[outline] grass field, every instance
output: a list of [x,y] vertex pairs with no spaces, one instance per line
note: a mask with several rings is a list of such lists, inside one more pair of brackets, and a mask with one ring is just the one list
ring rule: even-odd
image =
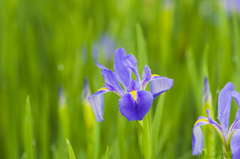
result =
[[[78,159],[127,158],[141,158],[141,151],[139,147],[136,125],[136,121],[129,122],[119,111],[118,103],[119,97],[112,93],[104,94],[104,122],[97,122],[91,108],[83,97],[84,78],[88,81],[91,93],[95,93],[100,87],[104,86],[104,80],[101,74],[101,70],[95,65],[97,61],[113,70],[114,58],[114,51],[122,46],[128,54],[132,53],[138,59],[138,69],[141,76],[145,64],[151,68],[152,72],[173,79],[174,83],[172,88],[155,99],[148,114],[152,128],[152,158],[180,159],[199,158],[192,155],[192,136],[194,123],[200,115],[206,116],[206,108],[202,102],[204,83],[204,77],[208,77],[212,99],[213,118],[217,120],[217,102],[219,92],[227,82],[234,82],[236,91],[240,91],[240,18],[238,10],[238,2],[234,1],[226,6],[226,0],[132,0],[107,0],[103,1],[91,0],[34,0],[0,0],[0,141],[0,158],[7,159],[21,158],[52,159],[69,158],[69,152]],[[222,151],[222,146],[217,134],[213,131],[213,143],[205,150],[216,151]],[[234,121],[238,106],[234,100],[230,114],[230,123]],[[201,128],[207,134],[208,126]]]

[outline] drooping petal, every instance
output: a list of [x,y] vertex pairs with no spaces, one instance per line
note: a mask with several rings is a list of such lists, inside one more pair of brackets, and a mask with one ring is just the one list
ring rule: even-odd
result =
[[232,155],[232,159],[239,159],[240,157],[240,131],[238,128],[234,133],[231,139],[230,148],[231,146]]
[[233,83],[228,82],[220,92],[218,99],[218,118],[220,122],[222,128],[223,134],[226,138],[227,134],[229,121],[229,116],[231,104],[232,98],[232,93],[234,89],[234,87]]
[[159,95],[164,92],[168,90],[172,87],[173,83],[173,79],[170,79],[166,77],[161,77],[157,75],[152,75],[152,77],[150,85],[150,90],[152,94],[154,99]]
[[115,51],[114,68],[116,74],[119,81],[121,82],[125,89],[127,88],[130,83],[131,79],[131,69],[123,65],[123,59],[127,56],[126,53],[123,48],[120,48]]
[[136,120],[142,120],[149,110],[151,106],[153,101],[153,97],[151,93],[147,91],[139,90],[141,91],[132,91],[131,93],[127,93],[122,96],[119,101],[119,109],[122,115],[126,117],[129,121]]
[[97,63],[97,66],[101,68],[102,72],[102,75],[105,81],[105,85],[108,90],[111,91],[115,92],[116,93],[120,96],[122,96],[124,93],[124,91],[120,85],[117,79],[117,78],[116,74],[112,71],[108,69],[104,66],[99,63]]
[[97,118],[97,121],[100,122],[104,120],[103,117],[103,94],[109,91],[106,87],[103,87],[101,88],[95,93],[88,97],[89,102],[92,108],[96,118]]
[[147,84],[151,79],[151,71],[149,67],[147,66],[149,65],[145,65],[145,66],[142,76],[142,86],[144,90]]
[[129,67],[133,72],[135,74],[137,83],[139,83],[139,86],[141,81],[138,71],[137,62],[137,61],[135,57],[131,54],[130,54],[124,58],[123,61],[124,66]]
[[194,155],[198,155],[202,152],[203,146],[203,136],[200,126],[204,125],[209,124],[208,119],[205,117],[201,117],[203,116],[199,117],[197,121],[195,122],[193,130],[192,145],[192,154]]

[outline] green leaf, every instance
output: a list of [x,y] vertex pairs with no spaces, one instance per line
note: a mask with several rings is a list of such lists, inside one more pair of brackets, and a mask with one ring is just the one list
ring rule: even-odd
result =
[[122,118],[122,116],[119,111],[118,120],[118,135],[117,133],[118,137],[118,142],[120,154],[120,158],[127,158],[126,153],[127,149],[126,151],[126,145],[124,131],[123,123]]
[[68,139],[66,137],[66,141],[68,148],[69,155],[70,159],[76,159],[75,156],[74,152],[70,143]]
[[156,151],[158,142],[158,135],[160,130],[161,122],[162,113],[165,96],[165,93],[162,93],[158,102],[154,117],[152,127],[152,152],[153,150],[152,154],[153,154],[152,156],[154,159]]
[[142,30],[139,24],[137,22],[136,26],[136,30],[137,42],[137,52],[138,68],[141,72],[142,71],[144,70],[144,66],[147,65],[148,65],[148,61],[147,50],[145,41]]
[[151,128],[151,124],[149,112],[148,112],[143,119],[143,123],[142,136],[142,154],[144,159],[149,159],[151,158],[152,148],[152,139]]
[[109,146],[107,146],[106,153],[106,159],[109,159]]
[[33,143],[32,126],[32,119],[31,115],[30,98],[28,94],[26,101],[25,119],[25,135],[26,149],[27,157],[25,158],[29,159],[33,159],[34,157],[33,147]]

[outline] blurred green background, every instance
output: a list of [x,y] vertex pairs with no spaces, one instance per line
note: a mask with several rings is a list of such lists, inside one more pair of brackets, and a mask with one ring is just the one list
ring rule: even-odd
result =
[[[32,158],[27,152],[32,152],[33,158],[56,159],[63,158],[69,158],[66,137],[70,142],[77,158],[105,158],[106,149],[109,145],[109,158],[141,158],[141,154],[138,144],[136,132],[136,121],[128,122],[126,118],[119,113],[118,104],[119,97],[112,93],[104,94],[104,121],[98,124],[89,107],[85,109],[82,94],[84,78],[88,79],[92,94],[105,84],[100,70],[96,65],[96,61],[113,70],[114,51],[122,46],[128,54],[131,53],[138,57],[147,52],[147,61],[153,73],[174,79],[174,86],[165,95],[160,124],[160,130],[156,139],[158,144],[153,158],[197,158],[192,155],[192,128],[199,115],[206,115],[203,109],[202,97],[204,76],[208,77],[212,94],[214,119],[217,120],[217,101],[218,93],[229,80],[235,84],[235,90],[240,91],[240,67],[239,58],[240,52],[239,29],[239,15],[235,7],[239,7],[237,3],[233,1],[232,7],[223,0],[124,0],[107,0],[103,1],[91,0],[21,0],[0,0],[0,132],[0,153],[2,159],[23,158]],[[154,100],[150,113],[152,121],[160,96]],[[233,101],[230,122],[234,120],[238,105]],[[216,136],[214,150],[221,150],[220,140]],[[25,102],[28,94],[30,98],[30,106]],[[143,67],[139,67],[139,73],[142,74]],[[140,66],[146,65],[138,60]]]

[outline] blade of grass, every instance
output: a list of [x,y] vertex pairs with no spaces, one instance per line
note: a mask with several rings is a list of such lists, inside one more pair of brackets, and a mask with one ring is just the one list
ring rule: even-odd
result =
[[32,119],[31,115],[30,98],[28,94],[26,101],[25,119],[25,135],[26,149],[27,157],[25,158],[29,159],[33,159],[34,158],[33,145],[32,127]]
[[150,159],[152,154],[152,141],[151,126],[150,115],[151,114],[147,113],[144,118],[143,121],[142,137],[142,154],[144,159]]
[[68,149],[70,159],[76,159],[75,156],[74,152],[70,143],[68,139],[66,137],[66,141]]
[[158,142],[158,135],[160,130],[161,122],[162,113],[163,105],[165,97],[165,93],[163,93],[163,95],[162,93],[158,102],[154,117],[152,127],[152,157],[155,158],[156,151]]
[[106,159],[109,159],[109,146],[107,146],[106,153]]
[[148,65],[148,61],[147,50],[145,41],[142,30],[139,23],[136,24],[136,29],[137,43],[137,47],[138,67],[139,70],[142,71],[144,70],[144,66],[147,65]]

